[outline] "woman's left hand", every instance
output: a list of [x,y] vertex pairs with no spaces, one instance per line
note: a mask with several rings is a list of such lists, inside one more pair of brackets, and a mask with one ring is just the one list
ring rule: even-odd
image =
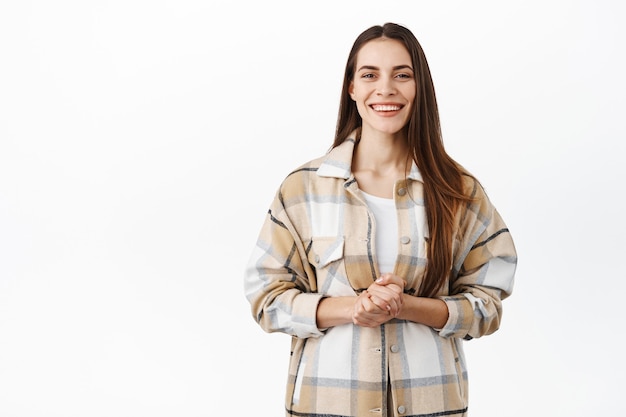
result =
[[380,308],[387,311],[393,317],[397,317],[401,310],[403,301],[402,296],[406,282],[401,277],[388,273],[384,274],[368,287],[367,291],[373,303]]

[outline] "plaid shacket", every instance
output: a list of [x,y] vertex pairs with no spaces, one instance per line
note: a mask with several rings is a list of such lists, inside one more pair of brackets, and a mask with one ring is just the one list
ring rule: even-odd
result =
[[[453,266],[447,283],[437,296],[447,303],[449,318],[443,329],[434,329],[417,323],[395,319],[379,327],[367,328],[348,324],[321,330],[316,324],[316,308],[323,297],[354,296],[368,287],[379,275],[375,246],[376,224],[350,170],[355,140],[350,138],[326,155],[300,167],[284,180],[270,208],[245,273],[245,294],[251,305],[253,317],[266,332],[284,332],[292,336],[286,398],[286,416],[352,416],[356,417],[413,416],[467,416],[467,372],[462,347],[463,340],[490,334],[498,329],[502,313],[501,300],[511,294],[517,259],[513,241],[505,224],[476,181],[467,176],[468,192],[477,199],[461,210],[453,250]],[[407,281],[405,292],[416,294],[423,278],[427,261],[428,230],[423,198],[422,178],[414,163],[410,176],[395,183],[394,194],[399,230],[398,254],[394,273]],[[393,404],[393,410],[387,411],[387,403]]]

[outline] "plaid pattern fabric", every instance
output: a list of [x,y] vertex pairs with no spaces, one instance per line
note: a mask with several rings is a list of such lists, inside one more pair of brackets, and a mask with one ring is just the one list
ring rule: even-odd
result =
[[[454,262],[448,283],[438,296],[448,304],[449,318],[443,329],[434,329],[412,322],[396,320],[375,328],[365,328],[350,324],[324,329],[316,327],[316,309],[321,297],[355,295],[368,287],[379,274],[374,246],[376,226],[350,169],[355,140],[351,137],[326,155],[300,167],[284,180],[269,210],[245,272],[244,289],[255,319],[266,332],[283,332],[292,336],[286,398],[286,416],[467,416],[467,375],[462,346],[463,340],[487,335],[498,329],[502,312],[501,301],[511,294],[517,259],[513,242],[506,226],[480,186],[468,177],[468,192],[478,198],[459,213],[459,227],[454,242]],[[408,178],[397,182],[394,189],[399,228],[399,251],[394,273],[406,279],[408,294],[417,294],[425,271],[428,234],[421,176],[415,164]],[[387,410],[388,402],[393,404],[393,410]]]

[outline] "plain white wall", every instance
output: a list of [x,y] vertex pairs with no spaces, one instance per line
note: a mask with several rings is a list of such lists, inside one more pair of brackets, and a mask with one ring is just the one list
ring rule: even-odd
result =
[[617,1],[320,1],[308,3],[281,1],[95,1],[7,1],[0,4],[0,415],[8,417],[263,416],[282,416],[289,337],[264,333],[252,320],[242,289],[242,271],[276,187],[290,170],[327,150],[332,140],[344,63],[354,38],[367,27],[393,20],[412,29],[424,47],[434,76],[447,150],[481,180],[513,233],[520,258],[515,293],[506,303],[502,328],[497,334],[465,344],[470,373],[472,415],[484,417],[617,415],[621,411],[623,304],[626,277],[621,264],[626,248],[624,219],[625,83],[623,4]]

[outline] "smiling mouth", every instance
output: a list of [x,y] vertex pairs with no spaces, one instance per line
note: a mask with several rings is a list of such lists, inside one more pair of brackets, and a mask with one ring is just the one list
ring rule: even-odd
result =
[[370,106],[373,110],[380,112],[388,112],[397,111],[399,110],[403,107],[399,105],[377,105],[375,104]]

